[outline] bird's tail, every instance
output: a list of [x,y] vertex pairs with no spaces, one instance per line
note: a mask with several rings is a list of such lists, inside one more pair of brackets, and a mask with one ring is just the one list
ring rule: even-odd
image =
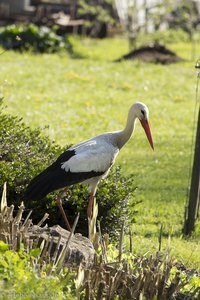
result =
[[43,198],[49,193],[55,190],[64,187],[62,186],[58,186],[58,183],[56,179],[55,181],[56,176],[55,171],[52,167],[52,164],[51,166],[44,170],[44,171],[34,178],[32,180],[29,184],[25,192],[24,199],[29,201],[30,200],[34,201],[35,200],[39,200]]

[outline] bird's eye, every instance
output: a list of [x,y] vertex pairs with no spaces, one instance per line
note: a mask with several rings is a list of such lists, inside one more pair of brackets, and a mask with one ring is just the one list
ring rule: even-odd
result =
[[144,110],[141,110],[142,115],[145,116],[145,114]]

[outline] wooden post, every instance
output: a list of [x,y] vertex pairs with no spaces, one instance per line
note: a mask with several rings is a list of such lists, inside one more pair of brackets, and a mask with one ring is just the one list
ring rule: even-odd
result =
[[190,191],[189,202],[187,209],[184,227],[184,231],[183,229],[185,235],[190,235],[194,229],[195,227],[195,222],[198,216],[198,212],[200,200],[200,108],[199,106],[199,111],[197,127],[196,138],[195,149],[193,165],[191,183]]

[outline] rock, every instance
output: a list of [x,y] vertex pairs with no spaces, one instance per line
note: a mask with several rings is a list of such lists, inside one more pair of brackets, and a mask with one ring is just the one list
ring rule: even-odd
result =
[[[57,260],[62,250],[66,245],[70,236],[70,232],[64,229],[58,225],[51,227],[40,227],[36,225],[32,225],[34,226],[29,227],[25,235],[27,239],[33,241],[34,248],[42,247],[43,248],[42,252],[40,256],[43,258],[48,259],[55,261]],[[65,253],[64,264],[71,267],[76,267],[82,264],[88,268],[92,266],[94,262],[95,252],[92,244],[90,240],[78,233],[72,235]]]

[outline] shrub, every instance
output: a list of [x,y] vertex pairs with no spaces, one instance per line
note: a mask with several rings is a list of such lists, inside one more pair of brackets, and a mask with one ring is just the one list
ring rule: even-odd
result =
[[[120,167],[114,167],[106,179],[102,180],[97,191],[96,198],[98,205],[98,219],[101,223],[101,228],[103,233],[109,233],[110,237],[114,240],[119,240],[118,237],[121,230],[122,224],[125,220],[130,222],[134,222],[133,209],[129,209],[130,207],[135,205],[137,201],[133,201],[130,196],[135,189],[133,182],[133,175],[127,176],[122,176]],[[78,224],[78,229],[81,233],[86,234],[86,230],[85,226],[87,223],[87,207],[89,199],[89,194],[86,186],[74,185],[70,190],[63,205],[72,223],[75,218],[75,213],[80,212],[80,216]]]
[[27,51],[27,50],[35,52],[44,53],[52,53],[57,52],[61,50],[65,50],[72,51],[72,45],[66,37],[64,38],[56,34],[55,30],[51,28],[44,26],[39,27],[33,24],[14,24],[2,28],[0,32],[0,43],[4,48],[9,50],[11,49],[21,51]]
[[44,135],[42,135],[39,129],[32,130],[23,123],[21,119],[4,113],[1,110],[0,115],[0,134],[1,138],[0,145],[0,170],[1,176],[0,178],[1,190],[4,182],[7,182],[8,186],[8,196],[18,203],[18,199],[22,198],[24,189],[26,185],[31,179],[34,176],[44,168],[45,168],[49,162],[57,157],[61,150],[60,147],[53,143]]
[[[64,150],[53,142],[38,129],[33,130],[26,126],[21,119],[4,113],[0,111],[0,134],[1,138],[0,145],[0,171],[1,175],[0,180],[1,193],[4,182],[7,182],[8,190],[8,203],[11,198],[13,203],[18,205],[23,199],[25,189],[30,180],[54,161]],[[130,195],[134,191],[133,176],[126,177],[121,174],[120,168],[114,168],[111,172],[107,179],[102,181],[97,192],[97,201],[99,205],[99,218],[101,221],[102,232],[108,232],[113,237],[117,237],[122,223],[127,216],[129,208],[128,200]],[[87,220],[86,213],[89,197],[87,187],[79,185],[72,186],[70,191],[66,196],[64,202],[64,208],[72,224],[78,211],[80,212],[80,216],[77,230],[83,234],[87,234]],[[51,215],[48,221],[49,225],[56,224],[64,225],[57,210],[55,199],[56,191],[41,201],[34,201],[24,204],[28,210],[33,209],[32,217],[35,221],[39,221],[43,216],[46,211]]]

